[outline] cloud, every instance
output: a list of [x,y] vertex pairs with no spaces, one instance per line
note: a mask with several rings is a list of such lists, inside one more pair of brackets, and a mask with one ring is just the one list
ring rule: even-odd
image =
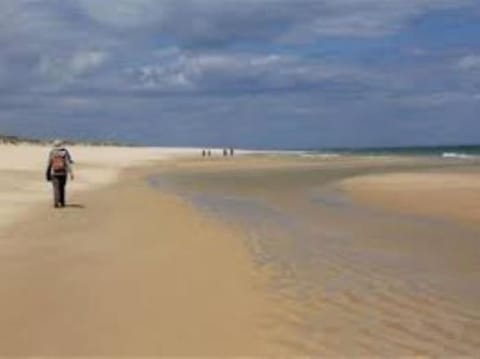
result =
[[169,0],[158,1],[154,0],[109,0],[105,1],[91,0],[80,0],[79,4],[91,18],[106,25],[121,28],[130,28],[150,26],[157,22],[164,21],[165,10],[168,6]]
[[79,51],[67,57],[54,57],[46,55],[40,58],[38,69],[39,73],[55,83],[56,84],[64,84],[73,81],[79,77],[90,73],[93,71],[98,69],[108,61],[108,54],[105,52],[97,50],[91,50],[89,51]]
[[92,70],[99,67],[105,63],[108,59],[108,55],[106,52],[95,50],[91,51],[87,51],[81,52],[74,54],[70,60],[69,64],[71,69],[73,73],[77,74],[81,74]]
[[401,105],[412,106],[418,108],[431,108],[444,107],[453,104],[469,103],[473,103],[476,99],[476,95],[474,94],[462,92],[452,92],[438,92],[423,94],[418,94],[400,97],[393,99],[393,103],[394,102]]
[[480,70],[480,55],[467,55],[459,60],[457,65],[459,69],[467,71]]
[[246,93],[272,91],[306,90],[310,91],[320,89],[324,86],[331,87],[335,84],[339,87],[336,92],[348,95],[352,89],[378,86],[381,77],[362,69],[315,61],[311,61],[293,55],[269,54],[260,54],[240,52],[225,53],[221,52],[193,53],[176,48],[167,50],[157,55],[157,62],[125,70],[128,77],[126,82],[138,89],[170,92],[174,91],[233,93]]
[[411,20],[428,12],[445,9],[466,7],[475,3],[471,0],[293,0],[164,0],[160,1],[150,0],[77,0],[80,6],[94,20],[104,25],[119,28],[156,28],[165,36],[174,38],[187,45],[214,45],[236,40],[265,38],[276,39],[287,39],[291,41],[303,41],[325,36],[375,37],[396,32]]

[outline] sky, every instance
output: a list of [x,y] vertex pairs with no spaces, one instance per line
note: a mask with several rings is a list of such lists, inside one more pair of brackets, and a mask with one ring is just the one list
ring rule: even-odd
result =
[[312,148],[460,144],[480,144],[480,0],[0,0],[0,133],[41,138],[60,138],[122,141],[134,144],[170,146],[230,146],[252,148]]

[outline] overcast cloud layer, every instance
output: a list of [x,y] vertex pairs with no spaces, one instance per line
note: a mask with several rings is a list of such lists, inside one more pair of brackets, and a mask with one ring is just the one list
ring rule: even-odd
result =
[[0,132],[28,136],[106,139],[158,145],[233,146],[289,148],[456,143],[480,143],[480,3],[475,0],[0,0]]

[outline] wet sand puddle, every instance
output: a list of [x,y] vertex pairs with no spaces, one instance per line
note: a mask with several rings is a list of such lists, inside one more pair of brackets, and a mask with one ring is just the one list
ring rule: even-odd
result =
[[[208,181],[202,182],[197,175],[189,175],[187,181],[177,174],[166,181],[174,180],[176,190],[209,214],[248,231],[248,246],[259,266],[273,269],[274,277],[271,283],[271,293],[282,302],[274,316],[297,334],[293,337],[273,337],[274,341],[296,352],[323,355],[364,355],[368,354],[399,355],[427,354],[432,355],[480,355],[480,288],[476,285],[480,278],[478,233],[438,220],[397,215],[359,206],[351,202],[336,190],[332,176],[318,187],[306,182],[303,174],[297,178],[289,173],[289,179],[280,186],[263,186],[261,192],[255,177],[250,184],[245,179],[208,176]],[[197,186],[191,187],[193,177],[197,180]],[[277,172],[272,178],[280,182]],[[340,170],[336,178],[344,177]]]

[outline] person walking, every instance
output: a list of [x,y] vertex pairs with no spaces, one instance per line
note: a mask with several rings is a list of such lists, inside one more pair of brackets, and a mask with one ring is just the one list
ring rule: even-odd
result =
[[64,146],[63,140],[54,140],[54,147],[49,154],[46,176],[48,181],[52,182],[54,198],[54,207],[57,208],[65,207],[65,191],[68,175],[72,181],[74,179],[73,166],[73,160],[68,150]]

